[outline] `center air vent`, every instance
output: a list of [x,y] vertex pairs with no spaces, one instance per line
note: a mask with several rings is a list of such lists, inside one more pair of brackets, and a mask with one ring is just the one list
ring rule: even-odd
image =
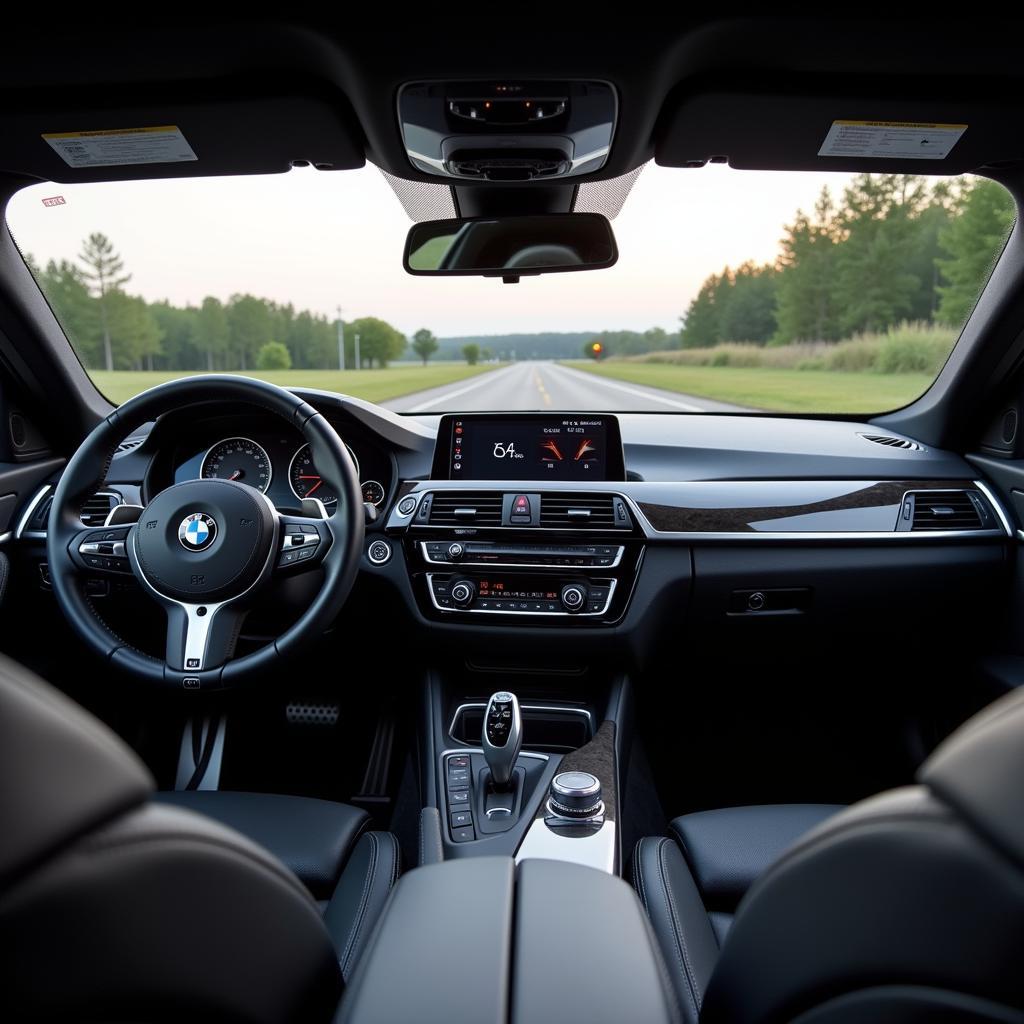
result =
[[104,525],[110,510],[121,503],[120,496],[111,492],[98,492],[84,502],[81,510],[80,517],[84,525],[91,527]]
[[487,492],[444,492],[435,492],[433,497],[429,521],[430,526],[500,526],[502,521],[502,512],[503,498],[501,493]]
[[908,494],[904,502],[912,502],[911,531],[978,530],[991,528],[990,515],[980,496],[974,491],[925,491]]
[[884,435],[871,435],[860,433],[859,436],[870,442],[884,446],[910,451],[921,452],[925,450],[922,445],[914,441],[908,439]]
[[609,529],[621,526],[629,526],[629,522],[616,522],[615,499],[614,495],[549,492],[543,494],[541,499],[540,526],[549,528],[582,529]]

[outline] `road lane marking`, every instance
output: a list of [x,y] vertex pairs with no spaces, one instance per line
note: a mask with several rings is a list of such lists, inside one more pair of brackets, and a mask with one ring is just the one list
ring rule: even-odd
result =
[[542,377],[539,370],[535,369],[534,374],[535,383],[539,392],[541,395],[545,405],[550,406],[552,402],[550,394],[546,390]]
[[419,404],[407,411],[411,413],[420,413],[438,404],[463,395],[486,384],[491,384],[497,377],[508,374],[508,372],[516,368],[515,364],[502,370],[485,372],[470,385],[454,391],[448,391],[426,402]]
[[573,376],[579,376],[591,381],[596,381],[613,389],[649,400],[661,403],[684,411],[695,412],[707,412],[708,410],[698,406],[678,400],[665,397],[634,388],[595,374],[590,374],[559,365],[557,369]]

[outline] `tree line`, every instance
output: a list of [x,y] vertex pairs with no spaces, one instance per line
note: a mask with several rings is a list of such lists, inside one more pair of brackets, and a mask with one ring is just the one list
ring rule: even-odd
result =
[[[50,260],[42,268],[28,255],[27,261],[80,359],[90,369],[155,370],[339,369],[339,321],[249,294],[235,294],[225,302],[208,295],[198,305],[176,306],[167,301],[149,302],[124,290],[131,278],[111,240],[97,232],[85,240],[77,260]],[[360,363],[365,367],[384,366],[403,354],[409,344],[404,334],[381,318],[366,317],[343,323],[345,367],[355,368],[355,338],[359,335]],[[436,349],[436,340],[428,330],[416,333],[413,348],[425,362]]]
[[836,201],[827,187],[823,188],[810,215],[800,210],[786,228],[776,263],[759,265],[749,262],[708,277],[685,313],[679,343],[682,348],[708,347],[729,341],[776,345],[812,341],[836,341],[862,332],[883,331],[905,320],[959,327],[970,313],[1013,224],[1015,213],[1012,197],[1001,185],[984,179],[929,182],[917,175],[859,174]]

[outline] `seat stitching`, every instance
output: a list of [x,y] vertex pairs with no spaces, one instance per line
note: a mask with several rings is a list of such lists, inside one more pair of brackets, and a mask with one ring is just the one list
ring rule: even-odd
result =
[[349,939],[344,950],[341,965],[344,974],[354,949],[368,903],[369,892],[371,888],[376,869],[378,856],[378,840],[376,834],[372,831],[365,834],[370,838],[372,847],[370,862],[361,896],[360,903]]
[[425,814],[421,813],[419,833],[419,864],[422,866],[425,862],[425,834],[426,830],[424,826]]
[[646,895],[641,857],[641,846],[644,841],[642,838],[636,845],[634,849],[634,865],[633,869],[634,879],[638,884],[641,901],[649,917],[650,911]]
[[666,906],[669,910],[677,946],[677,957],[683,967],[688,985],[688,990],[695,1013],[699,1016],[700,1007],[697,998],[697,989],[696,980],[689,959],[688,951],[679,921],[674,899],[668,881],[663,858],[663,852],[666,845],[673,841],[665,837],[659,843],[657,851],[658,862],[663,892],[665,896]]

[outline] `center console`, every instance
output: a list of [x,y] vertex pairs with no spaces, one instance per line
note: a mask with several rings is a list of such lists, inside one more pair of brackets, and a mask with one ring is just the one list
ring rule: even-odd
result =
[[643,555],[643,536],[628,498],[608,486],[626,479],[617,418],[607,415],[532,414],[495,416],[466,414],[441,418],[430,481],[413,484],[394,506],[387,524],[388,534],[401,537],[415,596],[426,619],[519,624],[525,618],[538,625],[600,627],[618,622],[626,611]]

